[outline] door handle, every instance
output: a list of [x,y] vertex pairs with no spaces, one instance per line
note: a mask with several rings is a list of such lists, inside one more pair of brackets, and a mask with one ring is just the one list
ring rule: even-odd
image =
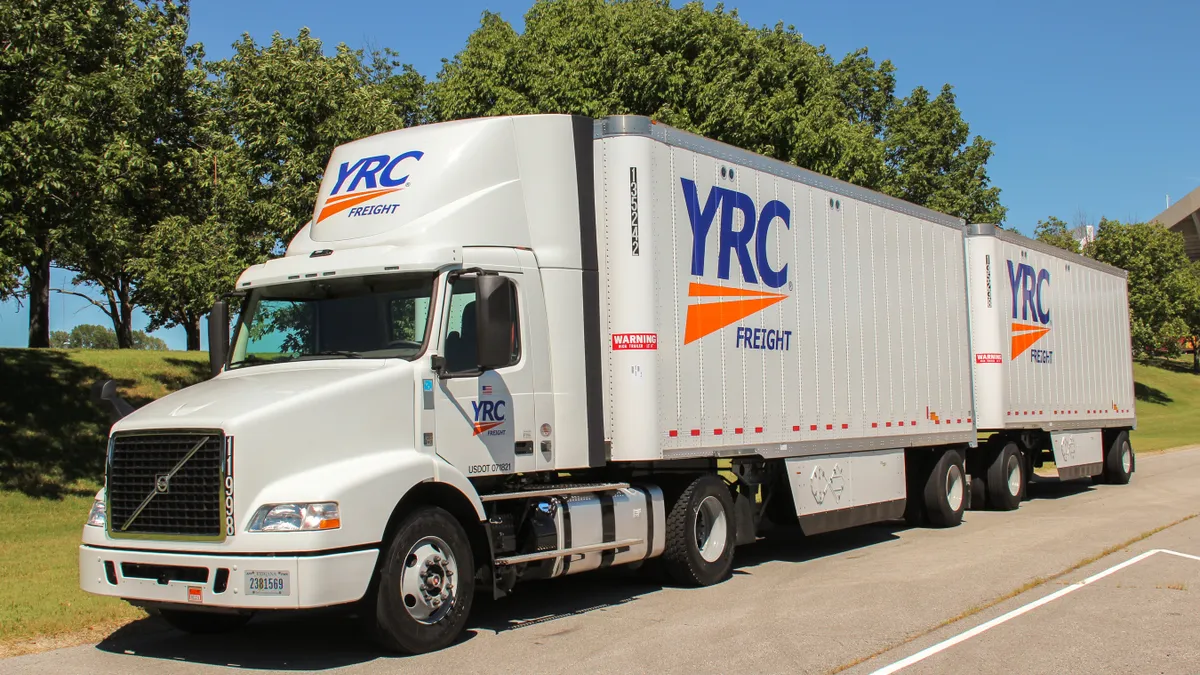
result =
[[532,454],[533,452],[533,441],[520,441],[515,443],[515,454],[521,455]]

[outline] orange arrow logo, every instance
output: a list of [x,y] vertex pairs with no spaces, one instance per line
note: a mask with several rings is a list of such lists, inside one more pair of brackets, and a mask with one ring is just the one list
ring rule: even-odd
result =
[[476,422],[474,425],[474,431],[473,436],[477,436],[487,431],[503,424],[503,422]]
[[694,282],[690,284],[688,296],[696,298],[716,298],[714,302],[692,304],[688,306],[686,321],[684,345],[688,344],[750,315],[778,303],[788,296],[781,294],[718,286]]
[[321,210],[316,222],[319,223],[330,216],[367,201],[402,190],[405,186],[370,190],[329,197]]
[[1012,354],[1011,358],[1015,360],[1016,358],[1049,332],[1049,328],[1037,325],[1014,323],[1010,326],[1012,330],[1011,347]]

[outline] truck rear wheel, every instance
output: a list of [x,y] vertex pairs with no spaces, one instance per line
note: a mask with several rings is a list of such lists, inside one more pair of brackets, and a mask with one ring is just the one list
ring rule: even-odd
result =
[[1122,431],[1114,437],[1112,442],[1106,452],[1102,477],[1105,482],[1111,484],[1124,485],[1130,482],[1135,466],[1135,456],[1128,436],[1128,432]]
[[424,507],[413,512],[399,525],[380,565],[378,583],[367,614],[376,641],[386,649],[413,654],[439,650],[453,643],[465,626],[473,600],[475,579],[472,553],[467,535],[456,519],[442,508]]
[[666,546],[663,556],[664,568],[671,580],[682,585],[705,586],[720,582],[730,575],[732,568],[735,531],[733,500],[728,487],[721,478],[711,475],[704,475],[695,479],[683,492],[671,507],[666,521]]
[[1023,455],[1016,443],[1010,441],[1002,445],[991,458],[987,471],[986,485],[989,506],[998,510],[1005,511],[1017,509],[1025,494],[1025,486],[1028,479],[1025,469],[1026,465]]
[[961,523],[966,504],[967,480],[962,455],[956,450],[947,450],[935,462],[925,482],[923,494],[927,519],[930,525],[937,527],[953,527]]
[[248,623],[253,616],[249,614],[237,614],[182,610],[162,609],[157,611],[161,618],[174,628],[191,634],[217,634],[230,632],[239,629]]

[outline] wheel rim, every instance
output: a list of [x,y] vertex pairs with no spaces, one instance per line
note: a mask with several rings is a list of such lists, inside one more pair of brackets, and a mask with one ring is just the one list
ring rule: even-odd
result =
[[412,546],[405,557],[401,576],[400,593],[403,604],[411,617],[422,624],[435,624],[451,611],[455,602],[455,580],[458,574],[457,564],[449,547],[441,538],[431,536],[420,539]]
[[711,495],[704,498],[696,510],[695,525],[696,545],[701,557],[707,562],[715,562],[722,556],[726,548],[728,534],[727,519],[725,511],[719,499]]
[[1132,469],[1132,454],[1131,447],[1128,441],[1124,441],[1121,450],[1121,466],[1125,474],[1131,473]]
[[953,464],[947,469],[946,480],[946,496],[947,502],[952,511],[958,511],[962,504],[964,495],[963,476],[960,468],[957,464]]
[[1019,494],[1022,478],[1021,464],[1017,455],[1010,455],[1007,461],[1007,482],[1010,495],[1015,496]]

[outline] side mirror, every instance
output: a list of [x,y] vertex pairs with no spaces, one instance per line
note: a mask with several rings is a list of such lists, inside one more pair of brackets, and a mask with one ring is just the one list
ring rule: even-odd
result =
[[107,409],[111,423],[115,423],[135,409],[117,393],[117,383],[112,380],[102,380],[93,384],[91,391],[91,399],[94,404]]
[[213,377],[220,373],[227,360],[229,345],[229,317],[228,302],[222,298],[214,303],[208,318],[208,334],[210,369]]
[[516,318],[517,311],[514,301],[515,295],[512,281],[508,278],[493,274],[481,274],[476,277],[476,323],[477,357],[480,370],[488,370],[508,366],[511,360],[515,342]]

